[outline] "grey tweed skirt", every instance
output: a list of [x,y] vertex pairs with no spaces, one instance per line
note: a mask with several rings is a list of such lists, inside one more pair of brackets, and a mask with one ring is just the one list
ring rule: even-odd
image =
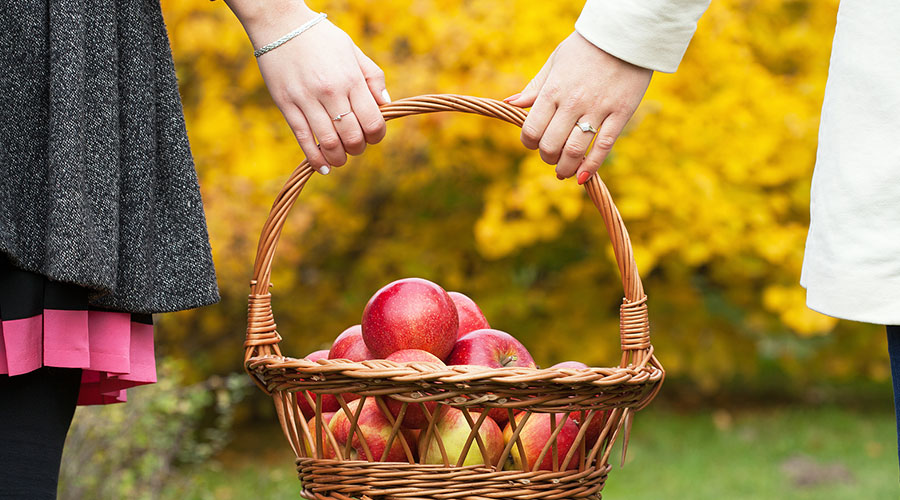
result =
[[219,298],[200,191],[188,141],[169,43],[158,0],[21,0],[5,2],[0,11],[0,212],[0,251],[18,268],[91,289],[90,305],[138,313],[151,313],[188,309],[216,302]]

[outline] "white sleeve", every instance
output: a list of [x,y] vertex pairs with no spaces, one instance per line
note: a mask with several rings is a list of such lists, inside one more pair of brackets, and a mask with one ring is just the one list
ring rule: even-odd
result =
[[710,0],[587,0],[583,10],[575,25],[576,31],[588,41],[610,54],[635,65],[661,72],[671,73],[676,70],[696,29],[697,21],[709,5]]

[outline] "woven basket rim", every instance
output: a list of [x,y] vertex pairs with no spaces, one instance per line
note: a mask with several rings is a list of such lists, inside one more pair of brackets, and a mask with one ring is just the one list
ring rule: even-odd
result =
[[[386,379],[402,378],[411,381],[410,376],[420,375],[413,380],[417,382],[445,382],[454,383],[466,380],[465,375],[476,376],[480,379],[491,379],[496,382],[514,385],[538,380],[545,384],[553,383],[568,388],[593,384],[605,377],[615,374],[628,374],[634,376],[644,373],[649,374],[653,380],[663,375],[663,370],[654,363],[646,362],[641,366],[628,365],[624,367],[552,368],[509,367],[493,368],[475,365],[454,365],[444,366],[431,362],[399,362],[383,359],[356,361],[345,359],[331,359],[311,360],[280,355],[268,354],[247,359],[246,364],[247,370],[289,370],[308,376],[340,374],[359,379]],[[647,380],[642,380],[636,384],[645,384]],[[309,383],[316,383],[314,378]]]

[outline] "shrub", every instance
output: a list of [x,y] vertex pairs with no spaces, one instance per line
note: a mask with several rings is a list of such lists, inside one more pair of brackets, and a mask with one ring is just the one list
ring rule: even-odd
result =
[[246,395],[250,382],[244,373],[236,373],[224,377],[214,376],[196,384],[185,385],[185,362],[164,358],[158,364],[159,381],[155,384],[129,390],[129,401],[125,404],[78,408],[66,442],[60,474],[59,499],[142,499],[157,498],[164,487],[172,480],[186,480],[172,472],[180,465],[200,463],[211,459],[227,443],[235,406]]

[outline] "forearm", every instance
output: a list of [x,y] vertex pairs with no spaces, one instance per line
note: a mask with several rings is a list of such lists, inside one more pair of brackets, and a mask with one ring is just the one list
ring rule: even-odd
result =
[[241,23],[255,48],[273,41],[270,38],[282,35],[315,17],[316,13],[300,0],[225,0],[225,2]]

